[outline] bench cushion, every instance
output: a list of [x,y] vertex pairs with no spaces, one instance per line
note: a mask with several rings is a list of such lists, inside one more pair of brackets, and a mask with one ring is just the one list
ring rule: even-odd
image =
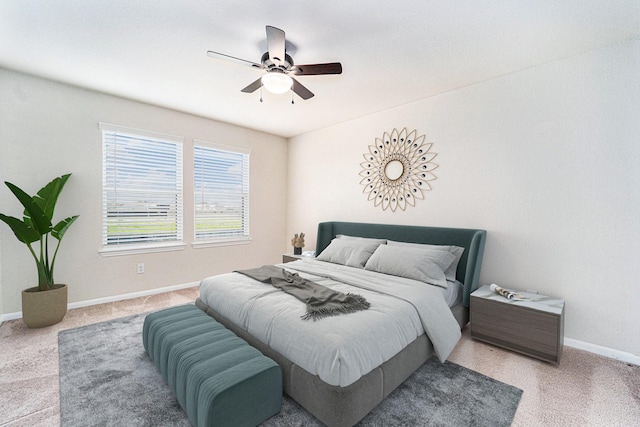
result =
[[167,382],[193,426],[256,426],[280,411],[282,400],[282,374],[280,366],[193,305],[187,305],[167,309],[147,315],[143,328],[143,346]]

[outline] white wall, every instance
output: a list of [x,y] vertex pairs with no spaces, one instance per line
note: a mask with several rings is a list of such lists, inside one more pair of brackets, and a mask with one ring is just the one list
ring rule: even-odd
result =
[[[78,302],[199,281],[205,276],[280,261],[285,233],[285,217],[287,141],[282,138],[206,119],[44,80],[0,68],[0,180],[13,182],[32,195],[52,178],[69,172],[73,173],[58,202],[56,218],[60,219],[77,213],[81,216],[65,235],[57,261],[55,274],[56,282],[69,284],[69,302]],[[191,243],[193,232],[192,185],[191,144],[193,138],[251,149],[251,226],[252,244],[196,249],[189,245],[183,251],[103,258],[98,253],[101,247],[101,136],[98,121],[181,136],[185,136],[185,241]],[[21,311],[21,290],[38,284],[35,264],[24,245],[18,242],[6,225],[0,223],[0,315]],[[0,189],[0,211],[15,216],[23,215],[18,202],[3,184]],[[145,274],[136,275],[136,265],[139,261],[145,263]]]
[[[493,282],[518,289],[530,289],[566,299],[565,336],[640,356],[640,323],[637,319],[640,237],[640,40],[634,40],[513,74],[293,138],[289,150],[288,235],[302,231],[308,234],[306,250],[315,248],[315,232],[318,221],[335,220],[478,228],[489,231],[480,281],[485,284]],[[358,173],[367,147],[385,132],[405,127],[425,135],[434,145],[437,179],[431,182],[433,188],[417,206],[393,213],[376,208],[363,194]]]

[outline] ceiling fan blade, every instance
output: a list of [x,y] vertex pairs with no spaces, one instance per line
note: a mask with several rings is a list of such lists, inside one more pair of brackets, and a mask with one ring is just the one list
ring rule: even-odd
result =
[[248,93],[252,93],[261,87],[262,87],[262,82],[260,77],[259,79],[258,79],[241,90],[241,92]]
[[311,99],[314,95],[314,94],[304,86],[296,80],[292,78],[293,83],[292,88],[293,92],[297,94],[299,96],[304,100]]
[[315,64],[301,65],[296,65],[291,72],[296,75],[315,75],[338,74],[342,74],[342,67],[341,63],[337,62],[332,63]]
[[279,65],[283,65],[285,58],[285,32],[278,28],[271,26],[266,26],[267,42],[269,58],[274,64]]
[[229,55],[217,52],[211,51],[207,51],[207,55],[212,58],[218,59],[229,60],[241,63],[245,65],[249,65],[256,68],[263,69],[263,66],[252,61],[250,61],[239,58]]

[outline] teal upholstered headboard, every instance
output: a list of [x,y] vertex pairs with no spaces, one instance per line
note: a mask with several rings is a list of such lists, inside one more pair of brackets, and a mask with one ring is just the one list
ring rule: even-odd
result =
[[316,245],[316,254],[320,254],[338,234],[363,237],[377,238],[414,243],[441,245],[453,245],[466,248],[457,268],[456,278],[464,284],[463,305],[469,308],[470,295],[478,286],[486,236],[486,230],[397,225],[342,222],[324,222],[319,224]]

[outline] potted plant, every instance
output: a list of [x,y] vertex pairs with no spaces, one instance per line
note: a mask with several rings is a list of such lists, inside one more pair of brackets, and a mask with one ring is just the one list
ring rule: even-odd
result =
[[[28,327],[35,328],[53,325],[61,321],[66,313],[67,309],[67,286],[62,284],[55,284],[53,275],[56,258],[61,241],[64,235],[73,222],[77,219],[78,215],[67,218],[54,225],[52,221],[56,203],[59,195],[71,174],[67,174],[54,179],[40,190],[34,197],[30,196],[18,187],[10,182],[4,182],[17,198],[24,208],[23,220],[0,213],[0,219],[8,225],[14,233],[18,240],[27,246],[36,263],[38,275],[38,286],[27,289],[22,292],[22,313],[24,322]],[[50,236],[57,240],[52,257],[49,245],[50,241]]]

